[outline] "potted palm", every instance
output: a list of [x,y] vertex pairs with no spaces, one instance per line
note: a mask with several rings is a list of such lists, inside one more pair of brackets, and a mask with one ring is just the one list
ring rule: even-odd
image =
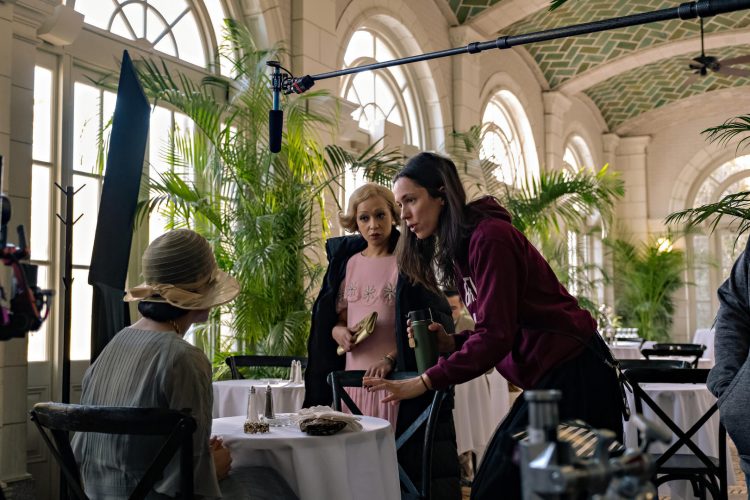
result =
[[177,131],[163,156],[175,169],[149,181],[150,198],[142,202],[143,213],[157,211],[168,214],[172,226],[189,226],[202,233],[214,243],[220,267],[236,276],[241,285],[241,293],[222,317],[233,333],[230,337],[216,335],[216,322],[196,335],[196,339],[220,368],[227,353],[300,355],[305,353],[309,323],[312,291],[318,284],[322,269],[317,256],[327,233],[326,199],[335,199],[336,180],[345,165],[387,164],[394,158],[371,149],[357,157],[336,146],[323,148],[316,139],[316,130],[336,124],[336,106],[331,105],[334,100],[324,91],[310,92],[285,102],[285,127],[280,154],[269,154],[267,113],[271,106],[270,82],[265,61],[277,58],[279,50],[258,50],[247,29],[227,20],[227,46],[222,48],[224,56],[230,58],[234,72],[233,78],[210,77],[197,84],[183,75],[174,75],[164,62],[140,61],[139,76],[148,95],[165,102],[192,120],[195,131]]
[[647,340],[669,341],[675,308],[673,295],[676,291],[686,284],[683,278],[686,267],[686,259],[683,251],[672,247],[671,242],[675,235],[669,234],[637,245],[623,239],[616,239],[606,242],[612,252],[615,273],[613,278],[617,297],[615,308],[623,324],[638,328],[640,337]]

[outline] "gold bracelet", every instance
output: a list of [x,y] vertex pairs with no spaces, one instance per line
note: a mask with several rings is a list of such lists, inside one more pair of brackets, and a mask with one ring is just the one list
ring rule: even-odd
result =
[[424,378],[424,374],[420,374],[420,376],[419,377],[425,387],[427,391],[429,391],[431,390],[429,386],[427,384]]
[[390,354],[386,353],[385,355],[384,353],[383,359],[385,359],[389,360],[392,366],[395,366],[396,364],[396,360]]

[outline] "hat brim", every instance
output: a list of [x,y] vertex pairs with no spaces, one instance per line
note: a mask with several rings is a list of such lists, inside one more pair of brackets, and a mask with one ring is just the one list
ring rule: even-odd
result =
[[[135,297],[128,291],[124,297],[124,301],[129,302],[134,302],[138,301],[167,303],[179,308],[189,310],[195,310],[208,309],[228,303],[236,297],[240,291],[240,286],[238,282],[235,278],[223,271],[215,269],[214,279],[209,289],[203,292],[203,297],[196,303],[188,304],[182,303],[177,300],[171,300],[160,296],[150,297]],[[135,288],[151,285],[145,282]]]

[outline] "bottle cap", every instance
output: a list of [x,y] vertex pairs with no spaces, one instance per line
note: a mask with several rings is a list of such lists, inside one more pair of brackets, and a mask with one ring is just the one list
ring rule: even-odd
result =
[[424,320],[430,321],[432,320],[431,309],[423,309],[421,310],[410,311],[408,314],[408,318],[413,322],[420,321],[426,321]]

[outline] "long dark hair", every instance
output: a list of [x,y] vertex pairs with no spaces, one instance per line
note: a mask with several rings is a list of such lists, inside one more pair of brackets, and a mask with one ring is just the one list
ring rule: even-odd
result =
[[461,261],[467,252],[466,241],[476,223],[471,210],[466,204],[466,194],[454,163],[448,158],[432,153],[423,152],[411,158],[404,167],[394,178],[394,183],[401,178],[407,178],[426,189],[430,197],[443,199],[445,203],[440,213],[435,233],[426,239],[420,240],[406,226],[405,220],[401,222],[402,234],[396,248],[396,253],[399,270],[414,283],[418,283],[436,292],[440,292],[440,285],[451,288],[456,288],[454,273],[454,260]]

